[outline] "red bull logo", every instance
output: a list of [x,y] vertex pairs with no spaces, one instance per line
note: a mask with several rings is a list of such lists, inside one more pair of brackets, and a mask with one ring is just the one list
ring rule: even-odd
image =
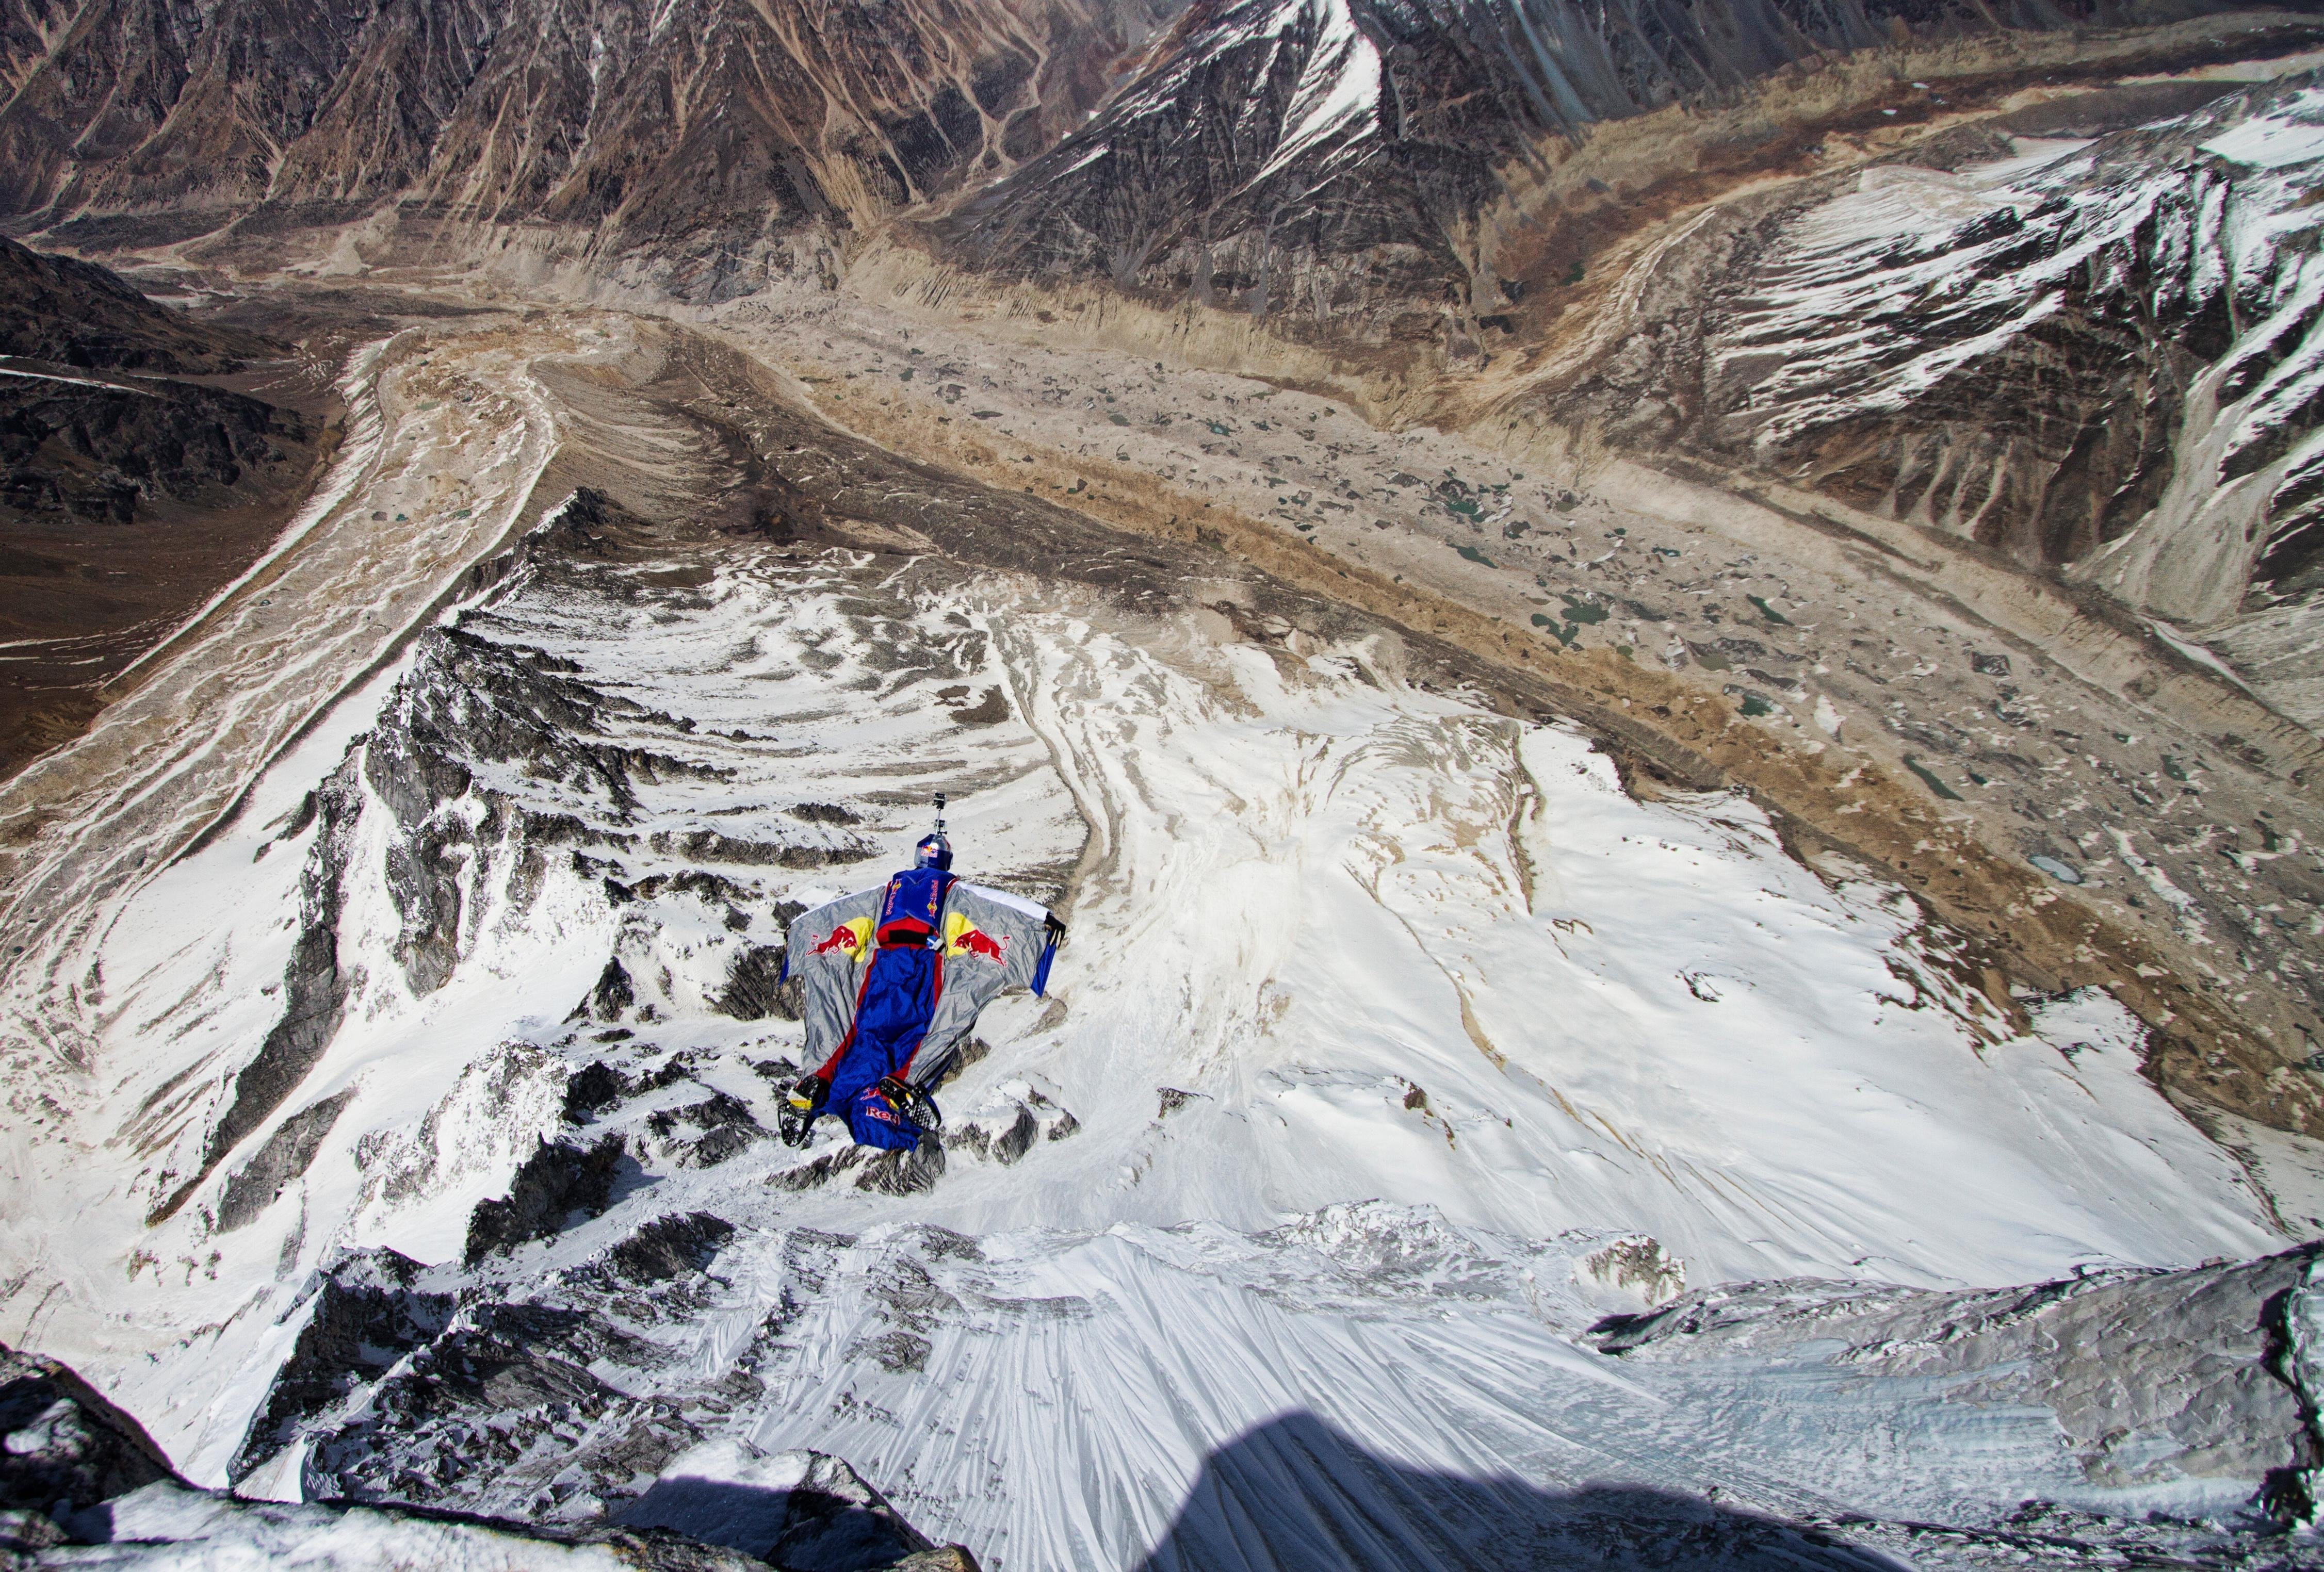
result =
[[859,936],[852,926],[843,925],[833,931],[812,948],[811,954],[818,956],[835,951],[853,952],[860,943]]
[[1005,965],[1005,950],[1008,940],[1004,937],[997,939],[974,927],[963,929],[956,938],[954,946],[956,952],[979,955],[997,964]]

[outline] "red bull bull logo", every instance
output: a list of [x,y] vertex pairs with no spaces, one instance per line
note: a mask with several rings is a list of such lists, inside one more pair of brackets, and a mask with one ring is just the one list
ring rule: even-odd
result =
[[995,938],[974,927],[964,928],[954,940],[954,952],[979,955],[997,964],[1005,965],[1005,950],[1008,941],[1006,937]]
[[860,945],[860,936],[853,926],[844,924],[835,929],[812,948],[811,954],[818,956],[835,951],[853,953]]

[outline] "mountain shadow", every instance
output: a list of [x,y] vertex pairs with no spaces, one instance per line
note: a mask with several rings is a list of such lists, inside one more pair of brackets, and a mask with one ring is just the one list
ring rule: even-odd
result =
[[1543,1572],[1549,1568],[1717,1567],[1770,1572],[1905,1572],[1901,1563],[1809,1528],[1695,1498],[1633,1485],[1589,1485],[1549,1491],[1510,1477],[1476,1479],[1418,1469],[1379,1457],[1308,1412],[1284,1415],[1246,1433],[1211,1456],[1172,1526],[1137,1572]]

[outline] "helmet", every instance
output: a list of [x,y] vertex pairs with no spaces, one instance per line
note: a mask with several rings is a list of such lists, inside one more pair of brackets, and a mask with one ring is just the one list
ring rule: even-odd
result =
[[917,845],[915,850],[915,867],[948,871],[954,860],[948,841],[941,832],[936,832],[923,838]]

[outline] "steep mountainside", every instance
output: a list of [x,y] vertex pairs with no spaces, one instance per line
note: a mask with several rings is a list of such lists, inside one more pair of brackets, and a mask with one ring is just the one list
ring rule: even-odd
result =
[[[1526,1572],[1566,1566],[1846,1572],[2143,1565],[2266,1572],[2315,1562],[2324,1503],[2324,463],[2318,427],[2324,13],[2007,0],[0,0],[0,227],[122,269],[0,248],[1,679],[78,694],[0,798],[0,1338],[72,1362],[167,1456],[109,1485],[78,1478],[107,1448],[55,1368],[0,1357],[0,1562],[76,1567],[509,1565],[1148,1572]],[[897,868],[943,792],[963,875],[1055,908],[1069,927],[1040,994],[996,1001],[933,1089],[942,1121],[910,1154],[776,1136],[807,1048],[785,947],[799,915]]]
[[[1443,342],[1447,308],[1463,337],[1549,288],[1619,219],[1595,213],[1668,185],[1783,168],[1818,131],[1882,114],[1892,81],[1853,82],[1839,62],[1885,45],[1954,46],[1943,68],[1973,97],[1986,77],[2018,82],[2039,54],[2018,44],[2016,34],[2139,19],[2138,8],[1775,0],[1735,8],[1352,0],[1242,0],[1194,6],[1099,117],[1049,152],[974,196],[936,231],[942,253],[970,268],[1012,278],[1102,281],[1159,302],[1194,301],[1279,322],[1277,331],[1341,349]],[[1705,111],[1704,122],[1665,124],[1662,160],[1597,146],[1601,127],[1679,106]],[[1819,76],[1807,107],[1757,113],[1725,114]]]
[[[284,6],[263,0],[159,11],[139,0],[87,0],[0,108],[0,212],[16,230],[76,222],[67,234],[111,244],[185,238],[241,219],[266,229],[355,216],[384,202],[410,217],[496,225],[547,221],[615,248],[650,246],[706,263],[696,289],[712,290],[739,258],[802,226],[847,227],[1005,166],[1046,145],[1083,116],[1106,88],[1108,62],[1170,14],[1165,5],[1042,0],[1019,7],[945,0],[760,7],[736,0],[538,0]],[[8,0],[9,37],[43,33],[31,0]]]
[[0,238],[0,634],[10,642],[9,682],[0,691],[0,772],[14,770],[87,723],[105,684],[265,549],[310,480],[325,430],[318,415],[324,391],[281,343],[202,321],[155,304],[102,266],[35,253]]
[[106,268],[68,257],[41,254],[4,238],[0,242],[0,354],[51,363],[59,366],[176,373],[220,373],[239,371],[250,360],[280,357],[287,346],[241,331],[191,320],[183,314],[157,305]]
[[[838,447],[795,460],[829,530],[918,530],[960,554],[819,553],[782,533],[650,527],[588,493],[557,510],[487,590],[281,758],[231,827],[173,865],[86,947],[36,945],[106,979],[87,1046],[102,1062],[161,1041],[90,1115],[138,1163],[95,1205],[69,1181],[82,1159],[35,1125],[19,1155],[14,1246],[64,1241],[107,1290],[38,1324],[96,1356],[191,1476],[265,1493],[391,1501],[584,1525],[620,1518],[704,1447],[825,1445],[886,1482],[908,1516],[1016,1567],[1126,1566],[1174,1534],[1220,1564],[1208,1492],[1247,1503],[1280,1448],[1305,1512],[1360,1521],[1377,1494],[1447,1564],[1516,1567],[1684,1521],[1720,1555],[1774,1547],[1837,1567],[1798,1528],[1853,1512],[1994,1524],[2026,1494],[2109,1511],[2172,1503],[2231,1515],[2310,1451],[2295,1388],[2265,1368],[2267,1307],[2305,1285],[2302,1260],[2259,1267],[2190,1312],[2156,1294],[2155,1368],[2198,1367],[2239,1416],[2218,1446],[2198,1411],[2083,1400],[2083,1365],[2018,1381],[2008,1336],[1962,1362],[1991,1375],[1973,1398],[1862,1381],[1788,1449],[1710,1416],[1804,1399],[1830,1349],[1635,1374],[1576,1340],[1606,1312],[1645,1313],[1692,1282],[1801,1276],[1957,1288],[2266,1252],[2277,1236],[2240,1174],[2140,1078],[2134,1025],[2101,995],[2036,1001],[2017,1027],[1959,972],[1957,937],[1875,884],[1825,884],[1787,857],[1758,809],[1720,793],[1634,802],[1607,757],[1570,730],[1498,715],[1429,656],[1255,575],[1202,587],[1237,619],[1177,600],[1194,549],[1156,545],[1121,594],[1120,546],[1057,509]],[[1050,995],[991,1010],[948,1107],[942,1171],[873,1159],[830,1132],[795,1153],[770,1138],[775,1097],[798,1067],[800,1028],[768,981],[789,912],[881,875],[914,835],[930,777],[948,784],[976,877],[1076,906]],[[2043,1420],[2015,1422],[1978,1467],[1931,1480],[1884,1448],[1826,1478],[1827,1433],[1960,1432],[1988,1391],[2067,1414],[2080,1451],[2061,1454]],[[1504,1475],[1530,1480],[1489,1534],[1477,1516]],[[1392,1536],[1358,1542],[1357,1566],[1410,1565]],[[1261,1566],[1314,1564],[1271,1529]],[[1441,1489],[1463,1509],[1414,1516]]]
[[2036,570],[2061,566],[2210,643],[2292,715],[2324,723],[2315,603],[2324,538],[2324,449],[2315,391],[2323,354],[2315,200],[2324,189],[2324,90],[2312,74],[2240,93],[2193,115],[1951,172],[1905,161],[1706,211],[1625,280],[1630,308],[1600,328],[1594,354],[1528,404],[1561,419],[1592,421],[1640,451],[1678,449],[1767,471],[1860,508],[1979,541]]

